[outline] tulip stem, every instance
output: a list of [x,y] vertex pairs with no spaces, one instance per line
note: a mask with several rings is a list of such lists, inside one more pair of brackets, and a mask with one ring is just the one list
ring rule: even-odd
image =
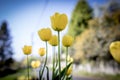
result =
[[67,67],[67,63],[68,51],[68,47],[66,47],[66,69]]
[[42,78],[45,67],[47,63],[47,40],[46,42],[46,56],[45,61],[42,72],[41,77],[41,79],[39,80],[42,80]]
[[[68,47],[66,47],[66,64],[65,71],[63,79],[68,77],[66,77],[67,73],[67,64],[68,52]],[[65,80],[67,80],[66,78]]]
[[55,63],[56,61],[55,67],[57,67],[58,63],[58,56],[56,52],[55,54]]
[[53,45],[53,67],[52,76],[52,80],[54,80],[54,76],[55,72],[54,74],[55,66],[55,47]]
[[61,67],[60,54],[60,32],[58,30],[58,57],[59,69],[59,80],[61,80]]
[[[67,64],[68,52],[68,47],[66,47],[66,67],[65,74],[67,74]],[[67,78],[67,77],[66,76],[66,78]]]
[[28,80],[29,80],[29,65],[28,54],[27,57],[27,68],[28,76]]
[[35,68],[35,80],[37,80],[37,70]]

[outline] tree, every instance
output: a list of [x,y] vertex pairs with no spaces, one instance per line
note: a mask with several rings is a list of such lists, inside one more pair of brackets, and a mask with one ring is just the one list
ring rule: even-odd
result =
[[[119,25],[120,23],[120,1],[119,0],[116,0],[109,2],[108,7],[106,7],[104,11],[103,22],[105,26],[110,26]],[[105,24],[105,22],[106,22],[106,23]]]
[[7,22],[4,21],[0,27],[0,60],[5,60],[11,57],[13,53],[12,51],[11,44],[12,41],[11,40],[10,32],[8,28]]
[[115,41],[119,41],[120,39],[120,16],[119,18],[120,14],[120,2],[114,2],[116,1],[112,2],[109,2],[105,4],[108,6],[105,6],[101,5],[102,11],[101,9],[100,12],[101,14],[101,10],[102,12],[101,16],[98,17],[93,19],[89,20],[89,25],[90,27],[83,32],[78,36],[76,37],[74,45],[73,45],[75,50],[74,54],[74,58],[78,58],[73,60],[78,60],[82,62],[82,61],[84,62],[86,60],[90,61],[94,61],[96,64],[100,64],[100,62],[104,62],[105,63],[104,67],[107,63],[107,65],[110,65],[110,67],[119,68],[120,65],[115,62],[117,61],[115,61],[110,53],[109,48],[109,44],[110,46],[111,42]]
[[72,14],[71,21],[70,21],[68,34],[69,34],[75,37],[76,36],[80,34],[82,32],[87,28],[88,28],[88,20],[90,20],[93,16],[92,9],[89,5],[86,0],[79,0],[79,1],[74,10]]

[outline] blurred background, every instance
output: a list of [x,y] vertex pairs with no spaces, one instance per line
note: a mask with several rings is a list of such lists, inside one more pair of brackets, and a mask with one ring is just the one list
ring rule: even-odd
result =
[[[70,48],[69,54],[73,57],[74,61],[73,69],[73,73],[72,73],[75,78],[72,80],[103,80],[101,79],[108,80],[120,80],[120,64],[115,61],[111,55],[109,50],[109,46],[111,42],[120,40],[120,1],[118,0],[0,0],[0,80],[21,80],[21,77],[27,76],[26,69],[27,68],[26,61],[26,57],[23,53],[21,48],[25,45],[32,45],[33,49],[32,53],[29,57],[31,61],[35,59],[45,59],[40,57],[38,53],[38,49],[41,47],[45,47],[45,43],[40,40],[37,31],[42,28],[46,27],[50,27],[51,29],[50,16],[51,16],[56,12],[63,13],[67,14],[69,22],[65,30],[61,32],[61,37],[66,34],[72,35],[74,38],[74,43]],[[60,54],[62,55],[61,60],[63,64],[65,60],[65,48],[61,46],[62,53]],[[49,46],[49,64],[48,64],[51,68],[52,63],[51,58],[52,53],[50,45]],[[57,33],[53,31],[54,35],[55,34]],[[33,71],[32,68],[31,71]],[[30,74],[33,75],[33,73]]]

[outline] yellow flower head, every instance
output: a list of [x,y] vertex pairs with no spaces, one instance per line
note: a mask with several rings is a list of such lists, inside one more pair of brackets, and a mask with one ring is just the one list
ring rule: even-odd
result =
[[40,56],[44,56],[45,54],[45,48],[40,48],[38,52]]
[[116,41],[111,43],[109,48],[110,48],[111,55],[112,55],[115,60],[120,63],[120,41]]
[[68,69],[66,74],[67,76],[71,74],[72,72],[72,67],[71,65]]
[[51,32],[50,28],[44,28],[40,30],[39,29],[38,34],[41,40],[45,41],[49,41],[50,40],[52,36],[52,32]]
[[23,45],[25,46],[22,48],[24,54],[28,55],[31,54],[32,48],[32,46]]
[[51,39],[49,40],[49,44],[53,46],[57,46],[58,44],[58,39],[56,35],[53,35]]
[[31,64],[32,68],[38,68],[40,65],[41,64],[39,60],[35,60],[37,61],[32,61]]
[[50,17],[51,21],[51,25],[54,30],[57,31],[63,31],[61,30],[65,29],[66,26],[68,22],[68,19],[66,14],[62,14],[56,13],[54,15]]
[[69,56],[67,58],[68,63],[69,62],[73,62],[73,58]]
[[62,42],[63,46],[68,47],[70,47],[72,45],[73,41],[73,37],[69,36],[70,35],[65,35],[64,37],[63,35]]

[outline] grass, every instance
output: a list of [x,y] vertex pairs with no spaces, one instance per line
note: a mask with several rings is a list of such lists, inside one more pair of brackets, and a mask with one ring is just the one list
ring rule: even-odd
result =
[[[120,80],[120,74],[113,75],[109,74],[101,73],[92,74],[88,72],[84,71],[80,71],[79,73],[73,73],[74,75],[72,76],[82,77],[93,78],[94,79],[95,78],[97,80],[97,79],[102,80]],[[0,78],[0,80],[17,80],[18,77],[23,76],[27,76],[27,74],[26,69],[22,69],[24,70],[19,70],[18,72],[7,76],[2,78]],[[32,71],[31,70],[31,72],[32,72]],[[32,75],[32,74],[31,73],[31,75]]]
[[0,79],[1,80],[16,80],[16,79],[18,75],[14,74],[13,75],[9,75],[5,77],[1,78]]
[[18,77],[23,76],[27,76],[27,74],[26,69],[21,69],[23,70],[19,70],[17,73],[11,74],[7,76],[0,78],[0,80],[17,80]]
[[73,74],[79,76],[84,77],[93,78],[103,80],[120,80],[120,74],[112,75],[112,74],[98,73],[94,74],[96,73],[92,74],[94,73],[90,73],[85,71],[81,71],[78,73]]
[[104,78],[106,80],[120,80],[120,74],[116,74],[118,75],[105,75]]

